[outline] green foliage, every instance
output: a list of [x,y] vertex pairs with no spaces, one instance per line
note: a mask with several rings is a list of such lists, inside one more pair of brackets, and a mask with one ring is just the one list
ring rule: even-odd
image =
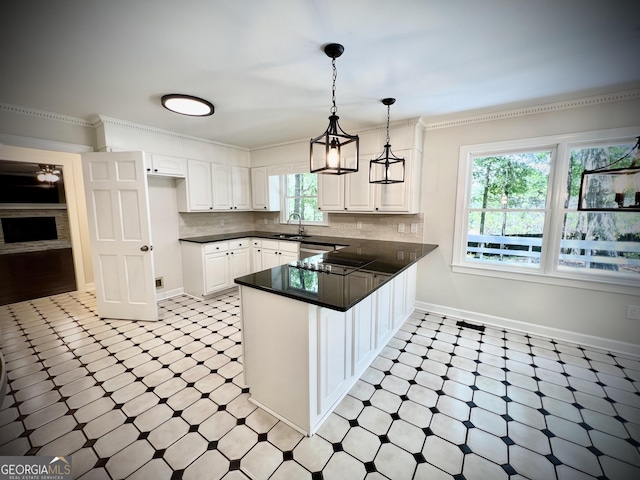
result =
[[[551,152],[545,151],[482,157],[474,158],[472,174],[473,182],[470,208],[544,208],[546,203],[551,156]],[[506,199],[506,205],[502,204]]]
[[322,212],[318,210],[318,183],[317,174],[305,173],[300,174],[291,174],[286,176],[285,181],[286,203],[286,215],[288,218],[291,213],[298,213],[302,218],[302,222],[320,222],[324,219]]

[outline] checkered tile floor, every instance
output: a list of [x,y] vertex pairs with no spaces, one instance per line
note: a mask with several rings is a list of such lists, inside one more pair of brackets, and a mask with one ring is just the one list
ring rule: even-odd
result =
[[223,295],[204,302],[182,295],[159,303],[163,320],[153,323],[98,319],[92,294],[75,292],[0,307],[4,352],[10,384],[0,414],[0,455],[72,455],[74,476],[85,479],[304,479],[545,479],[576,479],[603,478],[626,480],[640,478],[640,359],[534,336],[489,328],[482,332],[456,326],[456,320],[415,312],[317,433],[308,439],[249,402],[243,383],[238,293]]

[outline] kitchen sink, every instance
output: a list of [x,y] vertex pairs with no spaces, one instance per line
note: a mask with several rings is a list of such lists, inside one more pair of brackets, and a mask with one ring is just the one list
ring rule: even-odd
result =
[[302,240],[302,239],[310,237],[310,235],[300,234],[273,234],[272,237],[291,240]]

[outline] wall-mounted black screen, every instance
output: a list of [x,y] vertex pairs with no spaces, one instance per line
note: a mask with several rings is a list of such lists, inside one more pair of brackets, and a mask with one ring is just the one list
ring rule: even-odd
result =
[[3,233],[5,243],[11,243],[35,241],[50,240],[54,240],[58,238],[57,233],[55,217],[7,217],[1,219]]

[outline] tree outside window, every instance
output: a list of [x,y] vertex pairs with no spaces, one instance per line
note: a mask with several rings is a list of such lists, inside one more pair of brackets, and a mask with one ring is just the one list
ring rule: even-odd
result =
[[324,224],[324,214],[318,208],[318,183],[317,174],[305,173],[284,175],[284,186],[283,190],[284,196],[284,222],[288,219],[292,213],[296,213],[300,215],[302,222],[307,224],[312,223]]

